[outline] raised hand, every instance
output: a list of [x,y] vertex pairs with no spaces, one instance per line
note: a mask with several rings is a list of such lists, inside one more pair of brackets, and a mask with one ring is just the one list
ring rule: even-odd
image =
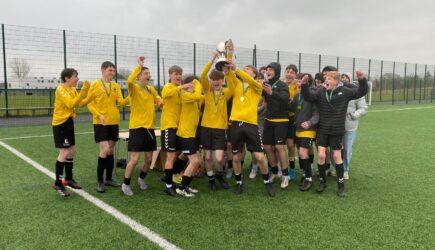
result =
[[215,61],[218,55],[219,54],[217,50],[213,50],[212,53],[212,57],[211,61]]
[[83,81],[82,88],[83,91],[88,91],[90,89],[90,85],[91,85],[89,81],[85,81],[84,83]]
[[304,75],[301,81],[301,84],[307,84],[308,83],[309,77],[308,75]]
[[272,91],[271,87],[268,83],[264,83],[263,86],[264,91],[269,95],[272,95]]
[[310,127],[308,122],[306,121],[302,123],[301,122],[301,127],[304,129],[308,129]]
[[145,57],[144,56],[140,56],[138,59],[138,65],[142,67],[144,66]]

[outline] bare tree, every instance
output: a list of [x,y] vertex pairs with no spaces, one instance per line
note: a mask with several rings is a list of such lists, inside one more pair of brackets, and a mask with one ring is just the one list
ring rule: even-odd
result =
[[13,71],[19,80],[19,84],[21,87],[22,81],[23,79],[27,78],[31,69],[30,65],[25,59],[19,58],[13,58],[11,62],[11,67]]

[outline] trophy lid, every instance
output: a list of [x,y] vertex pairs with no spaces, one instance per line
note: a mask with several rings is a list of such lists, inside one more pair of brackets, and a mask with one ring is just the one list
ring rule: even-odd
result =
[[225,42],[220,42],[217,46],[217,51],[222,53],[226,51],[226,49]]

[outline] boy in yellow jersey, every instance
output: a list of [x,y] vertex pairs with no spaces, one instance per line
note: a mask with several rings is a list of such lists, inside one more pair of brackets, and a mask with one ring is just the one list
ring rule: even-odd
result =
[[160,126],[161,130],[161,144],[162,150],[166,151],[166,160],[164,166],[164,181],[166,184],[164,189],[165,193],[171,196],[177,196],[173,183],[173,172],[174,164],[178,157],[179,151],[177,140],[177,131],[180,119],[181,105],[181,98],[182,90],[185,90],[192,86],[188,84],[181,85],[182,81],[182,68],[176,65],[169,67],[169,83],[165,84],[162,90],[163,107],[161,117],[161,122]]
[[[102,78],[95,81],[92,85],[88,95],[85,100],[82,101],[82,105],[88,104],[88,108],[93,115],[94,135],[95,142],[99,144],[99,153],[97,169],[97,181],[98,179],[97,191],[101,193],[105,193],[105,186],[119,187],[120,185],[112,179],[112,174],[114,166],[114,150],[116,143],[118,140],[120,117],[119,110],[119,106],[125,106],[128,102],[128,98],[123,98],[120,85],[113,80],[116,73],[115,65],[107,60],[101,66]],[[105,181],[103,180],[104,170],[106,170],[106,177]]]
[[267,104],[266,119],[264,126],[263,138],[268,161],[272,169],[272,174],[270,178],[271,183],[278,174],[278,168],[277,163],[279,162],[281,167],[282,173],[281,188],[287,188],[289,182],[288,171],[288,164],[287,153],[285,149],[287,132],[289,120],[288,116],[289,112],[288,108],[289,96],[288,86],[280,80],[281,68],[280,63],[270,63],[267,67],[266,76],[267,78],[264,84],[263,96]]
[[[319,121],[319,115],[318,110],[316,105],[312,103],[305,100],[300,93],[296,93],[295,97],[291,103],[291,111],[295,113],[295,124],[296,132],[295,143],[297,147],[298,151],[299,163],[300,168],[304,171],[304,178],[299,188],[302,191],[306,191],[310,189],[312,184],[312,174],[311,161],[309,155],[311,149],[316,137],[316,126]],[[301,83],[301,78],[308,74],[302,74],[298,79],[298,84],[297,82],[298,89],[300,89]]]
[[[230,118],[231,122],[231,141],[233,154],[233,165],[236,182],[237,183],[235,192],[238,196],[243,192],[242,183],[242,168],[241,164],[242,156],[242,149],[246,143],[248,145],[248,149],[252,152],[258,163],[263,176],[265,186],[269,196],[275,196],[275,191],[272,184],[269,179],[268,167],[264,156],[262,139],[258,129],[257,110],[258,105],[263,89],[263,85],[250,76],[246,71],[253,70],[247,67],[246,66],[245,71],[240,69],[236,69],[235,65],[231,63],[230,66],[231,69],[226,77],[229,83],[234,84],[233,101],[231,114]],[[240,77],[240,81],[237,77]]]
[[77,184],[73,178],[73,161],[76,151],[75,143],[74,124],[73,120],[76,116],[75,109],[77,107],[88,91],[90,86],[90,82],[84,82],[81,90],[79,94],[77,92],[76,87],[78,80],[78,74],[76,70],[71,68],[66,68],[61,73],[61,77],[62,83],[56,88],[54,108],[52,123],[55,146],[59,151],[55,167],[55,181],[52,186],[63,198],[70,195],[63,185],[61,178],[62,178],[64,169],[66,173],[65,180],[65,184],[75,189],[82,189]]
[[[295,147],[294,143],[295,133],[295,123],[294,112],[289,112],[289,122],[287,136],[287,143],[289,158],[289,167],[290,165],[289,176],[290,180],[296,180],[295,165]],[[296,73],[298,73],[298,69],[296,65],[291,64],[286,67],[285,74],[285,78],[284,82],[288,84],[289,90],[289,94],[290,100],[293,100],[296,94],[300,92],[297,87]]]
[[200,111],[201,91],[202,93],[201,83],[193,76],[189,76],[185,78],[180,97],[181,105],[181,109],[179,123],[176,135],[179,147],[183,154],[188,157],[189,163],[184,172],[182,177],[182,181],[180,186],[176,188],[176,192],[181,196],[188,197],[193,197],[197,190],[189,187],[194,172],[200,165],[199,145],[196,134],[199,121]]
[[124,194],[128,196],[134,195],[130,186],[131,176],[140,158],[140,153],[144,151],[144,162],[138,180],[138,185],[141,190],[146,190],[148,186],[145,181],[152,159],[153,151],[157,150],[156,138],[154,130],[155,124],[155,104],[159,105],[163,102],[154,87],[150,85],[150,72],[148,68],[144,66],[145,57],[138,57],[138,64],[134,69],[128,78],[127,85],[130,101],[130,108],[131,110],[129,124],[129,135],[128,150],[130,153],[130,160],[127,165],[124,176],[124,180],[121,188]]
[[[230,89],[232,85],[227,88],[223,88],[224,78],[224,73],[215,69],[212,70],[208,76],[208,74],[217,56],[217,52],[213,50],[213,55],[210,61],[205,66],[201,73],[201,82],[204,93],[204,110],[201,122],[200,135],[200,148],[204,150],[205,165],[209,179],[209,187],[212,191],[216,191],[215,179],[219,180],[220,186],[224,189],[228,189],[229,187],[228,183],[224,180],[223,174],[224,156],[224,152],[226,148],[226,130],[228,127],[227,102],[232,97],[232,90]],[[212,154],[213,150],[215,154],[216,166],[216,175],[213,171],[212,164]]]

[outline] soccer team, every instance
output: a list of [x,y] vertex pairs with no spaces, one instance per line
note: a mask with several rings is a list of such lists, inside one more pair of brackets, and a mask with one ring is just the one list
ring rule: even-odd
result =
[[[102,77],[92,83],[85,81],[77,93],[78,71],[68,67],[61,72],[62,83],[56,89],[54,110],[52,123],[55,145],[59,152],[55,167],[55,181],[52,187],[62,196],[69,196],[66,186],[76,189],[81,188],[73,178],[73,160],[75,156],[75,145],[74,128],[75,108],[87,105],[93,117],[94,138],[99,147],[97,163],[97,192],[104,193],[107,186],[120,187],[124,195],[132,196],[131,177],[142,153],[145,157],[138,178],[138,186],[142,191],[148,188],[145,180],[151,164],[153,152],[157,149],[157,139],[155,131],[156,106],[161,109],[161,149],[165,151],[166,158],[163,167],[164,192],[171,196],[193,197],[198,191],[189,184],[203,161],[210,190],[229,189],[231,185],[225,180],[233,177],[236,181],[235,192],[238,196],[243,193],[242,171],[246,150],[251,153],[252,162],[249,178],[255,178],[257,171],[261,172],[266,192],[271,197],[275,196],[274,180],[280,178],[282,189],[288,188],[289,182],[296,180],[295,155],[298,155],[301,178],[299,189],[304,192],[311,188],[313,181],[313,171],[314,149],[317,149],[317,159],[319,182],[316,192],[321,193],[325,190],[327,173],[331,172],[331,162],[335,167],[338,186],[337,195],[344,198],[344,180],[350,175],[348,170],[358,118],[365,114],[367,107],[364,100],[369,84],[361,71],[356,72],[358,84],[351,83],[351,76],[347,73],[340,75],[335,67],[327,66],[313,78],[310,74],[300,73],[295,65],[286,66],[283,82],[281,78],[281,64],[274,62],[258,70],[250,64],[239,69],[235,64],[233,43],[229,39],[226,43],[226,62],[217,64],[218,52],[213,50],[211,58],[204,67],[199,78],[193,75],[183,75],[183,69],[175,65],[169,68],[169,82],[164,85],[160,96],[150,82],[151,77],[143,56],[139,58],[127,81],[128,96],[124,98],[119,84],[114,81],[116,66],[110,62],[104,62],[101,66]],[[122,185],[112,179],[115,146],[118,139],[120,118],[119,107],[130,105],[129,133],[128,150],[130,155]],[[350,125],[354,130],[348,131]]]

